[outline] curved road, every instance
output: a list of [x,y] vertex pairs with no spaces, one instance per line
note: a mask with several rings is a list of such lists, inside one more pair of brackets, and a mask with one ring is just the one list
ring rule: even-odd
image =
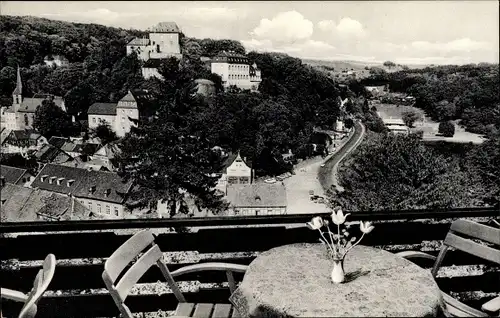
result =
[[339,151],[334,154],[329,158],[324,161],[325,166],[318,168],[318,178],[321,185],[325,193],[333,186],[335,186],[337,190],[343,190],[343,188],[338,185],[337,178],[337,172],[339,164],[346,156],[360,144],[362,140],[366,130],[364,126],[361,122],[356,122],[354,129],[354,133],[350,139]]

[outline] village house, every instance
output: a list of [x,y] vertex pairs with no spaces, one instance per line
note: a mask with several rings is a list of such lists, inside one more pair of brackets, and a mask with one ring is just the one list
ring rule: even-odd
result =
[[73,160],[73,158],[68,154],[60,149],[49,144],[44,144],[39,150],[34,153],[34,156],[39,165],[40,166],[47,163],[61,164]]
[[211,72],[219,75],[222,79],[223,86],[227,88],[228,87],[234,85],[241,89],[248,89],[253,91],[257,91],[261,80],[261,72],[255,63],[251,64],[246,56],[232,52],[222,52],[211,60]]
[[140,60],[146,62],[141,70],[144,78],[156,77],[161,78],[157,70],[161,61],[170,57],[182,58],[180,43],[180,29],[175,22],[161,22],[150,28],[148,38],[145,37],[132,39],[126,46],[126,51],[127,55],[131,54],[135,52]]
[[115,160],[116,156],[120,154],[121,151],[117,144],[113,142],[114,143],[109,143],[99,148],[90,158],[91,160],[86,164],[92,164],[98,166],[104,167],[110,171],[115,171],[117,167]]
[[287,204],[286,187],[281,183],[275,183],[271,184],[263,183],[258,183],[254,184],[234,184],[227,187],[227,200],[231,206],[228,211],[228,215],[271,215],[286,214]]
[[95,129],[101,124],[107,123],[116,134],[118,137],[122,137],[132,129],[130,128],[136,125],[133,121],[141,118],[151,116],[152,112],[151,102],[154,96],[146,90],[138,90],[136,91],[130,91],[121,99],[116,103],[95,103],[90,106],[88,110],[88,123],[89,129]]
[[226,194],[228,185],[237,184],[250,184],[253,182],[253,178],[254,174],[250,164],[245,160],[247,158],[241,158],[239,153],[235,154],[229,153],[224,161],[222,170],[216,186],[216,189]]
[[0,184],[2,187],[6,184],[12,184],[16,185],[25,186],[29,184],[34,177],[28,170],[10,166],[4,165],[0,165]]
[[55,105],[59,107],[64,111],[66,111],[64,101],[62,97],[43,94],[38,94],[31,98],[23,97],[23,90],[22,81],[20,73],[20,69],[18,66],[17,73],[17,78],[16,87],[12,94],[13,101],[11,106],[2,110],[2,113],[5,117],[3,121],[5,128],[14,130],[33,129],[34,116],[37,108],[46,100],[52,101]]
[[1,133],[1,151],[4,153],[26,153],[29,151],[36,151],[40,149],[48,143],[46,138],[33,130],[18,130],[4,129]]
[[70,138],[53,136],[49,139],[48,143],[57,148],[63,151],[69,155],[73,158],[79,158],[85,161],[91,157],[97,150],[100,144],[83,142],[82,140],[75,139],[71,140]]
[[69,61],[65,56],[59,55],[49,55],[45,57],[44,60],[45,65],[50,66],[50,67],[54,66],[58,67],[65,66],[69,65]]
[[402,119],[398,118],[394,118],[390,117],[391,118],[384,118],[383,120],[384,124],[390,133],[408,135],[410,131],[409,127],[407,127],[405,123]]
[[124,218],[129,211],[125,205],[128,194],[132,187],[132,181],[124,182],[117,174],[110,172],[96,171],[52,164],[46,164],[40,171],[32,183],[32,188],[36,188],[73,197],[94,214],[102,217],[115,219]]
[[84,207],[83,205],[72,197],[48,191],[24,187],[12,184],[7,184],[1,191],[1,221],[6,222],[47,221],[76,220],[82,220],[94,218],[89,210]]

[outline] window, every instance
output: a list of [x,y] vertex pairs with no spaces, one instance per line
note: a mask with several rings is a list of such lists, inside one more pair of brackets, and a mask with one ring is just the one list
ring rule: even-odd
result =
[[115,207],[114,210],[116,216],[119,216],[119,211],[118,207]]
[[92,205],[90,200],[88,203],[88,209],[92,211]]
[[260,210],[255,210],[255,215],[259,215]]
[[96,118],[94,116],[92,119],[93,123],[96,123]]
[[272,209],[268,209],[268,214],[273,214],[273,210]]
[[108,205],[106,205],[106,214],[111,214],[110,210],[110,206]]
[[29,126],[29,119],[27,114],[24,114],[24,121],[26,126]]
[[98,203],[97,206],[97,212],[99,213],[103,212],[101,210],[101,204]]

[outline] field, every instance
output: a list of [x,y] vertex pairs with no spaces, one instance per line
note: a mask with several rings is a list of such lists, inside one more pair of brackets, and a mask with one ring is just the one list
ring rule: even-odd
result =
[[401,119],[403,112],[411,110],[423,115],[424,120],[416,122],[412,131],[423,131],[424,133],[423,139],[430,141],[443,141],[463,143],[471,142],[477,144],[481,143],[485,140],[481,135],[468,132],[466,132],[464,128],[460,126],[455,122],[455,135],[452,137],[448,137],[438,136],[438,123],[426,116],[422,110],[411,106],[406,106],[402,105],[398,106],[393,104],[377,104],[376,107],[379,115],[382,119],[397,118]]

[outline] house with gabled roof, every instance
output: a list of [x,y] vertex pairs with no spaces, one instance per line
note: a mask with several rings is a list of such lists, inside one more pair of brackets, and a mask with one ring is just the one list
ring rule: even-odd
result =
[[89,170],[73,167],[51,164],[46,164],[40,171],[32,183],[32,188],[36,188],[74,197],[78,201],[89,210],[93,213],[108,218],[124,218],[128,210],[125,205],[133,184],[133,180],[125,181],[115,173],[109,172]]
[[222,168],[219,174],[219,178],[216,187],[216,189],[226,194],[228,186],[236,184],[250,184],[253,182],[254,172],[251,166],[250,162],[247,161],[246,158],[242,158],[239,152],[237,153],[228,153],[225,157]]
[[122,137],[131,130],[132,127],[137,124],[133,122],[141,117],[149,117],[152,113],[152,106],[153,96],[148,90],[129,90],[125,96],[116,103],[104,103],[98,102],[91,105],[88,110],[88,121],[89,129],[95,129],[101,124],[107,123],[114,130],[118,137]]

